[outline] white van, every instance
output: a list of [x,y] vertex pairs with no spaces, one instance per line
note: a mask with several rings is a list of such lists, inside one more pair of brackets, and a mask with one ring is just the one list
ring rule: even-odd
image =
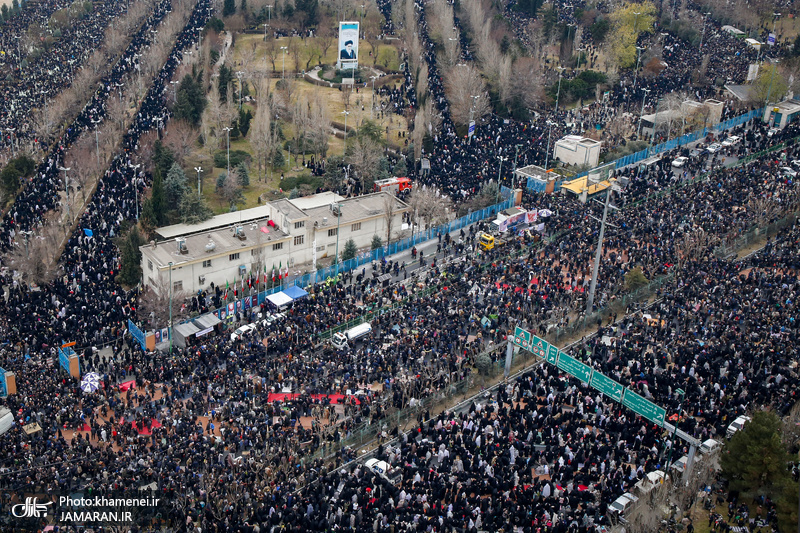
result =
[[343,349],[348,345],[348,341],[352,342],[371,333],[372,329],[370,323],[366,322],[347,330],[343,333],[339,332],[334,334],[331,340],[333,347],[337,349]]
[[666,474],[660,470],[656,470],[648,473],[634,485],[634,489],[640,496],[644,496],[654,489],[662,484]]
[[638,499],[637,497],[630,493],[626,492],[615,500],[612,504],[609,505],[609,511],[618,515],[622,515],[629,510]]
[[743,428],[745,424],[751,420],[749,417],[742,415],[737,418],[731,423],[727,429],[726,435],[729,439],[738,431]]
[[713,439],[708,439],[701,444],[700,449],[700,453],[704,455],[708,455],[718,450],[721,446],[720,442]]
[[6,408],[2,408],[0,411],[0,435],[5,433],[15,424],[14,417],[10,410]]

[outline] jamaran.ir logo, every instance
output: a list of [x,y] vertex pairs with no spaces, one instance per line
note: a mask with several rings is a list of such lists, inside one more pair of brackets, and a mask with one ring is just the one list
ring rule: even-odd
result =
[[40,518],[46,516],[48,511],[48,506],[53,504],[52,500],[44,503],[39,503],[37,497],[27,497],[24,503],[13,505],[11,511],[13,516],[19,518]]

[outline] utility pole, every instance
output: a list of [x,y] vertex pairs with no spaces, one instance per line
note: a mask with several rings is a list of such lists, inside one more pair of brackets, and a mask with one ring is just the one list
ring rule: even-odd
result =
[[169,349],[170,355],[172,352],[173,323],[172,313],[173,307],[173,297],[172,270],[173,262],[169,262],[169,295],[170,293],[169,302]]
[[642,122],[643,112],[645,104],[645,99],[651,90],[647,88],[642,89],[645,94],[643,94],[642,105],[640,113],[640,118],[639,125],[637,131],[637,139],[638,139],[640,135]]
[[194,167],[194,168],[197,173],[197,189],[198,197],[200,196],[201,192],[201,174],[203,170],[202,167],[197,166],[199,167]]
[[588,317],[593,310],[594,300],[595,293],[600,262],[602,256],[604,235],[608,211],[611,197],[616,181],[612,179],[610,184],[607,190],[603,213],[594,262],[593,267],[590,289],[587,301],[587,306],[585,316]]

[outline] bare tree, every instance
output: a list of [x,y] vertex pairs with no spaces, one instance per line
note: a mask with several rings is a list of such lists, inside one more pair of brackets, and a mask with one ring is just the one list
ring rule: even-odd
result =
[[328,17],[322,17],[317,32],[317,42],[319,43],[321,50],[321,61],[324,62],[324,60],[327,55],[328,51],[335,41],[336,36],[333,28],[334,22]]
[[149,327],[156,329],[168,327],[170,312],[170,295],[172,300],[172,310],[173,324],[178,323],[188,315],[188,307],[183,303],[192,296],[187,291],[179,290],[170,290],[169,281],[160,275],[156,280],[152,280],[146,285],[144,290],[139,296],[139,305],[141,312],[140,316],[147,316]]
[[538,59],[531,57],[519,57],[513,64],[510,75],[510,94],[512,98],[517,97],[527,107],[532,108],[537,106],[542,101],[543,93],[543,79],[541,75],[541,66]]
[[384,198],[384,215],[386,224],[387,236],[386,241],[387,245],[391,243],[392,237],[392,232],[397,204],[395,196],[389,193]]
[[350,143],[350,147],[348,157],[349,162],[354,168],[358,177],[361,181],[363,190],[371,190],[377,173],[382,153],[379,145],[370,139],[365,137],[358,137],[354,142]]
[[43,285],[49,283],[54,279],[58,269],[57,265],[62,233],[53,223],[47,222],[43,227],[36,231],[17,233],[15,240],[16,246],[9,251],[6,257],[7,264],[20,275],[27,284]]
[[409,204],[414,213],[415,220],[423,220],[425,230],[441,222],[445,221],[448,213],[452,212],[453,202],[435,186],[423,186],[414,188],[409,198]]
[[477,69],[470,65],[452,67],[445,81],[445,89],[450,102],[453,120],[458,124],[468,124],[471,114],[474,120],[478,120],[490,111],[490,104],[485,85]]
[[199,130],[187,121],[174,119],[169,122],[163,141],[166,146],[173,150],[179,163],[184,164],[187,156],[191,154],[192,150],[197,144],[199,137]]
[[265,175],[270,165],[271,159],[278,147],[278,140],[275,132],[272,126],[272,113],[268,97],[264,97],[259,101],[251,130],[249,134],[250,142],[254,150],[258,164],[259,180],[262,175],[262,161]]

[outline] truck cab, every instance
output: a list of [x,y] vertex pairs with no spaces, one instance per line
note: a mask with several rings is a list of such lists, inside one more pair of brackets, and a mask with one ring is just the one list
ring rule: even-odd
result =
[[488,251],[493,249],[501,243],[497,241],[495,237],[487,233],[483,232],[479,235],[478,243],[482,250]]

